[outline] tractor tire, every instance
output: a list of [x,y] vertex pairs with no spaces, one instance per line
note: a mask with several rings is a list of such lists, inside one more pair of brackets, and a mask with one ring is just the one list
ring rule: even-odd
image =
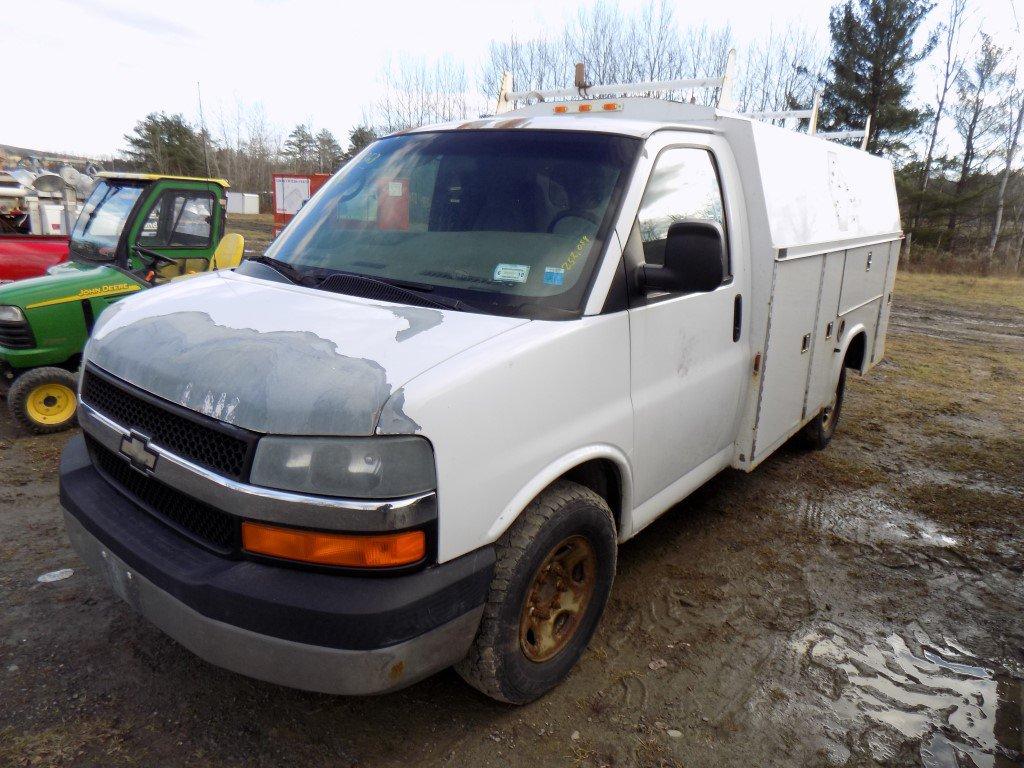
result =
[[467,657],[455,667],[464,680],[487,696],[502,702],[520,705],[537,699],[566,678],[588,645],[605,607],[615,574],[617,549],[616,525],[608,504],[598,494],[579,484],[565,480],[556,482],[533,501],[497,543],[495,569],[479,630]]
[[77,382],[75,374],[58,367],[44,367],[31,370],[19,376],[11,385],[7,397],[8,407],[14,419],[25,429],[34,434],[49,434],[59,432],[75,426],[77,406],[76,390]]

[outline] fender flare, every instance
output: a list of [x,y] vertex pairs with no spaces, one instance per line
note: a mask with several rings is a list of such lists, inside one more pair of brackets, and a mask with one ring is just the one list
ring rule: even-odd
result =
[[865,337],[865,358],[864,362],[858,370],[862,375],[865,371],[869,358],[867,347],[867,329],[865,324],[861,322],[846,329],[843,340],[837,343],[837,354],[832,367],[832,382],[837,381],[850,346],[855,338],[862,333]]
[[633,489],[631,464],[623,450],[609,444],[596,444],[575,449],[550,463],[539,472],[512,497],[487,531],[487,542],[492,543],[502,536],[530,503],[548,486],[571,470],[589,461],[600,459],[611,460],[619,471],[621,497],[620,501],[619,542],[626,541],[632,529],[632,507]]

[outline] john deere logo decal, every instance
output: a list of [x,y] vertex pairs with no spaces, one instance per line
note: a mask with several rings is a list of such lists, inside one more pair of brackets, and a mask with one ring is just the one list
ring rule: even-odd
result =
[[83,300],[99,296],[116,296],[141,290],[142,286],[134,283],[118,283],[83,289],[72,295],[26,305],[25,309],[30,309]]

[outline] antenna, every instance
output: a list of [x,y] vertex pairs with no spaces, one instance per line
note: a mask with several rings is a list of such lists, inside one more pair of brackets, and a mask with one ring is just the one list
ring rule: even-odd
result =
[[207,178],[211,176],[208,143],[208,136],[205,124],[203,113],[201,94],[200,82],[197,80],[197,89],[199,113],[201,128],[203,139],[203,147],[206,171]]

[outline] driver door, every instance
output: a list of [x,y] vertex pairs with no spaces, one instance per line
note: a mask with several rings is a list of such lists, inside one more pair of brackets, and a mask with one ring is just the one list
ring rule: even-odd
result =
[[634,296],[630,310],[631,363],[636,455],[636,488],[639,504],[634,521],[636,531],[730,463],[740,407],[741,391],[748,367],[745,339],[741,339],[742,290],[747,274],[729,252],[736,242],[722,192],[720,165],[712,146],[695,146],[666,136],[663,146],[653,148],[656,157],[625,252],[631,270],[641,262],[662,265],[668,227],[680,220],[709,220],[721,225],[726,234],[725,280],[715,291],[688,294],[654,293]]
[[207,270],[214,250],[214,227],[216,223],[217,198],[213,192],[204,187],[195,189],[179,188],[165,189],[156,194],[139,220],[135,244],[175,260],[177,265],[162,265],[157,268],[157,283],[180,275]]

